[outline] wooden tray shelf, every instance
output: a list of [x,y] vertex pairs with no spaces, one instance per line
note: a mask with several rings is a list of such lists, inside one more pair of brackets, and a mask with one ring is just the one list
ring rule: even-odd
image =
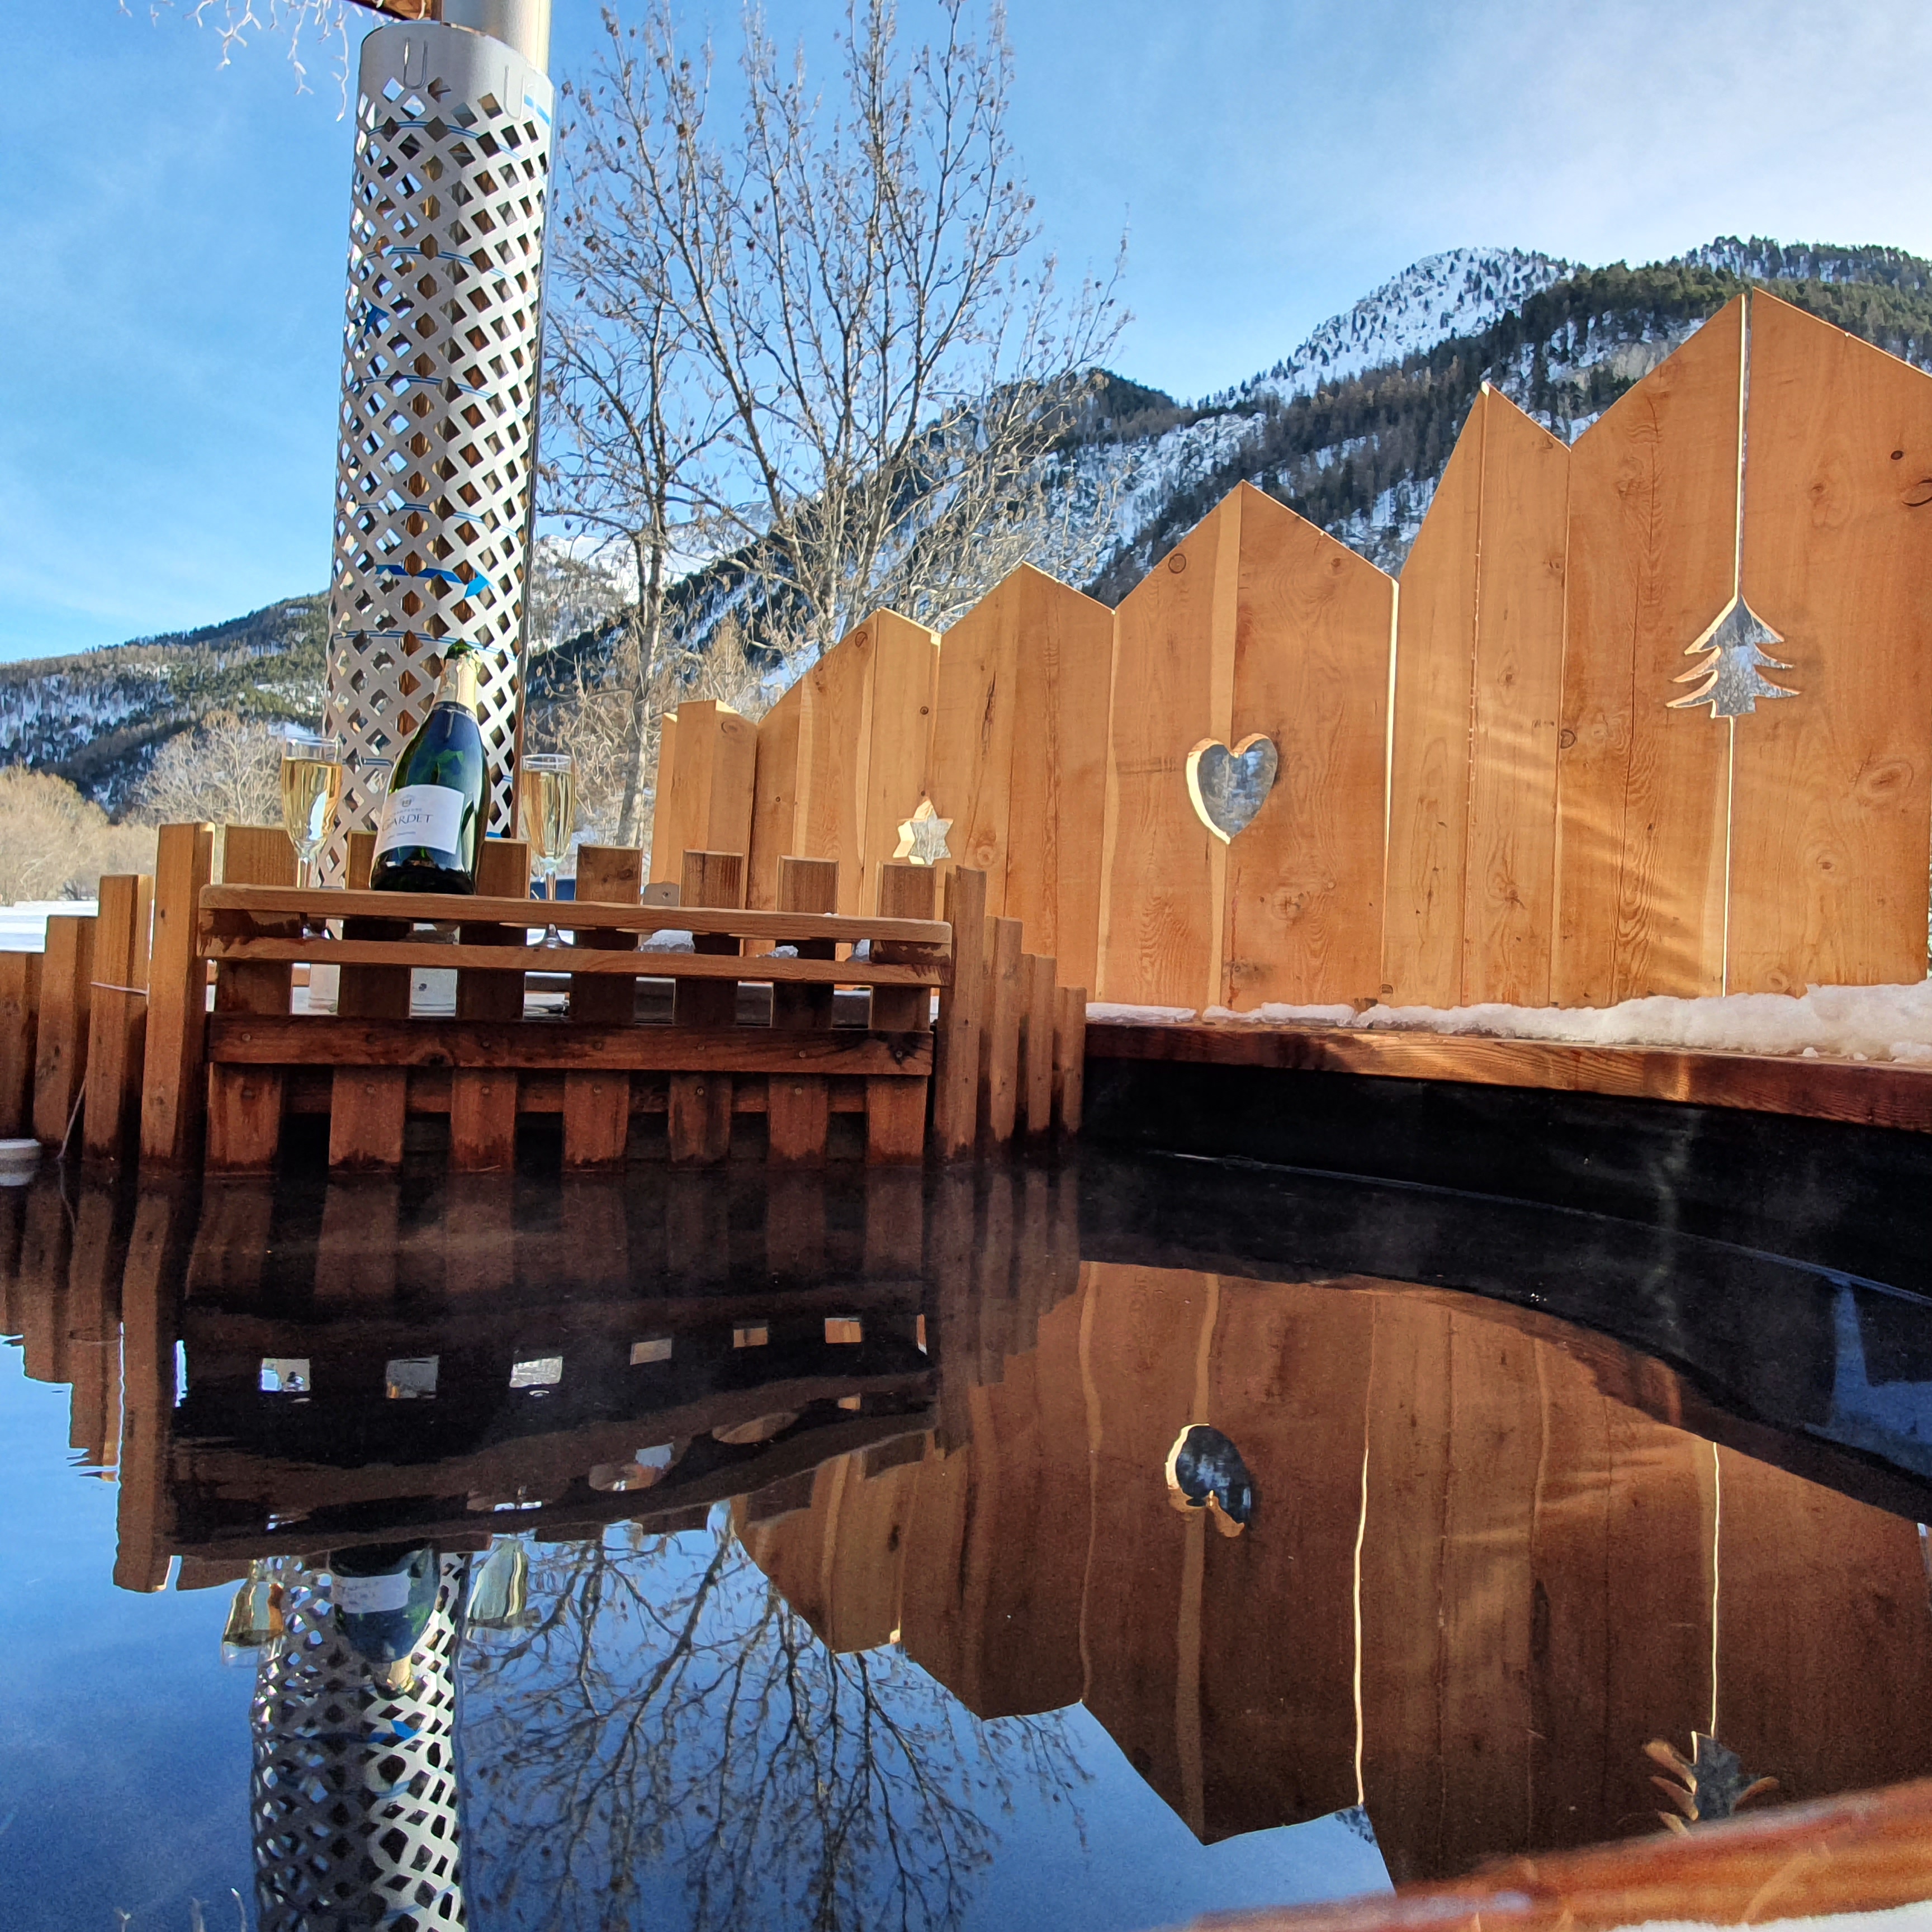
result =
[[210,914],[238,912],[256,916],[302,915],[316,919],[373,918],[445,926],[490,922],[534,929],[554,916],[560,931],[594,930],[650,934],[672,931],[778,944],[818,940],[850,944],[868,940],[933,948],[942,957],[951,953],[952,928],[944,921],[888,916],[872,917],[686,905],[669,907],[582,899],[551,903],[522,897],[451,896],[220,885],[205,887],[200,894],[203,937],[208,937]]
[[454,969],[520,972],[533,970],[640,977],[866,986],[940,986],[948,976],[942,964],[903,964],[755,956],[609,950],[574,946],[560,950],[511,945],[448,944],[398,940],[253,938],[225,938],[203,933],[202,956],[220,964],[250,962],[358,964],[422,970]]

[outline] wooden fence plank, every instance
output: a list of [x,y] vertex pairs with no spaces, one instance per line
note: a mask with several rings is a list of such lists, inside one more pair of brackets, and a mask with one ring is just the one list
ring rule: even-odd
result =
[[1011,809],[1013,823],[1025,832],[1010,850],[1004,914],[1021,920],[1035,946],[1057,959],[1061,976],[1093,984],[1097,958],[1107,754],[1112,696],[1113,614],[1105,606],[1028,566],[1022,568],[1016,719],[1012,758]]
[[66,1134],[76,1102],[83,1090],[89,1033],[96,921],[94,917],[56,914],[48,920],[43,961],[40,1016],[36,1035],[33,1133],[41,1142],[58,1146]]
[[[658,722],[658,741],[656,765],[650,856],[646,876],[648,883],[661,883],[661,876],[656,868],[656,856],[660,853],[681,854],[686,843],[675,821],[678,812],[678,799],[674,790],[676,757],[677,713],[674,710],[662,713]],[[668,876],[676,877],[674,868]]]
[[986,875],[976,868],[958,865],[945,877],[946,914],[955,936],[951,979],[941,991],[932,1116],[937,1150],[942,1158],[956,1158],[971,1150],[976,1138],[980,1042],[987,1008],[982,946],[973,942],[986,926]]
[[[412,974],[404,967],[352,961],[340,965],[337,1000],[338,1013],[362,1017],[406,1018],[411,1009]],[[368,892],[374,854],[374,832],[360,830],[349,834],[345,860],[345,891],[380,903],[394,896]],[[398,917],[368,915],[342,918],[342,934],[346,942],[387,940],[404,934],[408,929]],[[434,964],[446,964],[440,956]]]
[[1239,486],[1233,508],[1239,519],[1238,588],[1232,742],[1259,731],[1274,740],[1280,761],[1274,789],[1251,824],[1228,844],[1219,1003],[1245,1009],[1268,1002],[1319,1004],[1374,999],[1379,988],[1388,708],[1396,597],[1392,580],[1336,540],[1247,484]]
[[[698,1073],[674,1073],[670,1079],[668,1132],[670,1157],[675,1162],[711,1163],[723,1160],[729,1154],[733,1094],[733,1076],[722,1070]],[[741,905],[744,901],[746,867],[743,855],[730,852],[689,850],[683,856],[680,904],[690,908]],[[736,979],[680,981],[676,992],[676,1016],[680,1027],[723,1033],[735,1025],[738,983]],[[725,936],[698,934],[693,941],[698,950],[736,958],[741,950],[738,940]]]
[[944,633],[940,652],[935,721],[931,749],[929,789],[936,814],[952,821],[946,840],[954,860],[987,874],[988,911],[1004,914],[1009,867],[1008,832],[1012,801],[1018,665],[1026,622],[1026,575],[1016,570]]
[[[580,846],[577,877],[577,896],[592,903],[611,902],[628,908],[638,904],[644,883],[644,855],[640,848]],[[570,998],[570,1018],[576,1024],[627,1024],[634,1017],[635,974],[625,971],[608,980],[579,970],[572,972]],[[574,936],[580,946],[604,952],[631,952],[637,946],[632,934],[611,927],[578,931]]]
[[363,1172],[391,1172],[401,1165],[406,1112],[408,1070],[400,1067],[337,1068],[332,1086],[328,1162],[332,1168]]
[[[875,1165],[915,1162],[923,1157],[929,1087],[903,1081],[880,1078],[868,1082],[866,1097],[868,1160]],[[932,868],[887,860],[879,868],[877,908],[881,917],[929,919],[935,914],[938,879]],[[926,988],[878,988],[872,995],[873,1029],[901,1033],[926,1033],[932,1028],[932,997]],[[890,942],[880,941],[873,949],[884,964],[895,959]]]
[[984,953],[987,992],[985,1022],[980,1040],[979,1129],[981,1137],[996,1146],[1004,1145],[1012,1136],[1018,1114],[1020,1034],[1024,1011],[1024,991],[1022,981],[1022,929],[1018,920],[990,918],[985,923]]
[[0,952],[0,1137],[26,1138],[32,1134],[37,1031],[43,958],[40,953]]
[[1646,994],[1707,995],[1722,988],[1729,734],[1705,711],[1669,709],[1688,688],[1676,681],[1694,664],[1685,649],[1721,614],[1732,595],[1736,564],[1742,298],[1728,305],[1609,410],[1572,449],[1562,719],[1558,739],[1559,842],[1551,999],[1561,1006],[1606,1006]]
[[899,840],[899,828],[928,795],[929,758],[940,654],[938,639],[931,631],[890,610],[881,610],[868,621],[874,640],[866,711],[870,748],[866,761],[862,818],[862,866],[856,905],[862,910],[874,901],[880,865],[892,857]]
[[1025,1000],[1022,1044],[1023,1117],[1025,1131],[1030,1138],[1039,1138],[1049,1133],[1052,1126],[1058,1011],[1055,960],[1030,954],[1024,958],[1022,977]]
[[154,880],[146,874],[105,876],[100,880],[82,1145],[89,1161],[117,1162],[137,1146],[147,1020],[146,1001]]
[[800,804],[800,739],[806,688],[802,680],[790,687],[758,723],[754,789],[747,886],[747,904],[753,908],[772,909],[779,906],[780,869],[784,859],[802,851]]
[[754,724],[729,706],[710,700],[687,700],[675,715],[675,764],[667,775],[661,750],[649,877],[653,883],[680,878],[683,852],[692,849],[750,853],[759,732]]
[[[336,1067],[332,1083],[328,1158],[332,1168],[379,1172],[393,1170],[400,1165],[406,1118],[407,1074],[401,1067]],[[337,1011],[342,1018],[409,1021],[413,964],[382,964],[350,958],[340,967]],[[398,919],[344,918],[343,951],[352,944],[380,942],[382,955],[401,947],[400,938],[392,948],[391,937],[406,933],[406,926]],[[374,834],[362,830],[350,835],[346,867],[346,890],[362,892],[368,888],[374,856]],[[436,959],[422,964],[440,965],[446,962],[448,950],[437,946]]]
[[1499,394],[1485,387],[1484,458],[1460,1003],[1506,1002],[1532,1006],[1548,1004],[1556,863],[1558,743],[1564,650],[1570,451]]
[[[802,1073],[770,1079],[767,1098],[768,1157],[780,1166],[817,1166],[824,1160],[829,1124],[829,1084],[824,1077]],[[776,904],[784,910],[816,913],[836,911],[839,890],[836,863],[784,856],[778,859]],[[832,1026],[833,988],[774,984],[772,1026],[776,1030],[824,1031]],[[799,944],[800,956],[831,959],[837,950],[831,940],[804,940]]]
[[[272,1171],[279,1150],[284,1095],[284,1077],[276,1067],[241,1070],[210,1065],[206,1163],[211,1172],[253,1174]],[[294,848],[280,827],[228,826],[218,832],[216,855],[224,885],[293,887],[296,880]],[[218,966],[214,1011],[286,1017],[290,1010],[292,968],[285,963],[246,962]],[[374,835],[350,835],[346,875],[350,886],[366,886]],[[352,1012],[363,993],[363,968],[344,968],[338,994],[338,1012]],[[299,920],[255,920],[255,928],[292,936],[298,928]],[[406,1015],[407,976],[404,976],[404,1014]],[[345,934],[355,928],[345,920]]]
[[[514,1166],[518,1081],[514,1070],[455,1070],[451,1076],[450,1154],[452,1172],[472,1172],[505,1171]],[[518,1021],[524,1013],[525,983],[521,973],[483,973],[458,969],[455,1012],[459,1020]],[[490,897],[526,898],[530,890],[530,851],[526,841],[488,838],[478,856],[478,891]],[[462,944],[506,944],[524,943],[528,928],[490,922],[465,922],[459,930]]]
[[1186,767],[1190,752],[1204,740],[1227,740],[1232,725],[1239,504],[1232,496],[1208,514],[1120,604],[1118,612],[1103,836],[1096,997],[1108,1002],[1198,1007],[1218,999],[1226,850],[1196,814],[1189,800]]
[[1927,849],[1932,831],[1932,688],[1927,614],[1932,610],[1932,556],[1923,530],[1932,476],[1932,377],[1768,296],[1750,296],[1749,390],[1742,548],[1743,592],[1751,608],[1785,641],[1766,648],[1791,668],[1765,674],[1798,695],[1766,700],[1736,722],[1727,991],[1801,992],[1808,983],[1916,982],[1926,971]]
[[1401,572],[1381,992],[1393,1004],[1452,1006],[1460,1004],[1469,802],[1473,675],[1477,650],[1478,580],[1485,438],[1491,392],[1486,384],[1462,429]]
[[214,828],[209,824],[164,824],[159,830],[153,900],[153,938],[149,967],[147,1031],[141,1101],[140,1152],[143,1162],[166,1167],[189,1166],[200,1156],[208,1090],[205,1063],[208,973],[198,946],[199,896],[212,875]]
[[1086,990],[1083,988],[1061,988],[1057,994],[1054,1114],[1062,1132],[1071,1137],[1079,1133],[1082,1114],[1086,1038]]
[[865,802],[868,792],[870,751],[870,696],[874,647],[873,628],[868,622],[856,628],[802,675],[796,770],[798,796],[796,842],[788,849],[800,856],[836,861],[840,868],[841,913],[856,914],[863,904]]

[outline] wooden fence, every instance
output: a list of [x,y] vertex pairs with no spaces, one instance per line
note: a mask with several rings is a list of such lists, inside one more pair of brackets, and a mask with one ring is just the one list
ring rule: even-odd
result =
[[[688,704],[667,724],[655,841],[668,867],[686,847],[745,838],[753,906],[770,905],[782,855],[836,860],[856,910],[922,801],[948,821],[950,854],[988,874],[988,905],[1104,1001],[1194,1007],[1341,1003],[1605,1005],[1627,998],[1917,980],[1925,974],[1932,792],[1932,377],[1762,292],[1738,298],[1566,448],[1490,388],[1480,394],[1398,584],[1253,488],[1238,488],[1113,612],[1029,568],[1006,580],[940,639],[890,612],[873,616],[806,674],[756,728],[717,705]],[[1216,831],[1203,772],[1259,735],[1274,746],[1278,769],[1242,829]]]

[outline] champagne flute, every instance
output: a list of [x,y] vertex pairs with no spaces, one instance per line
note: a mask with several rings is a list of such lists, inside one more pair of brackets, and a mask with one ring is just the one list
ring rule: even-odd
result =
[[[299,862],[298,884],[305,888],[314,886],[315,859],[332,821],[340,795],[344,776],[344,746],[340,736],[298,732],[285,738],[280,772],[284,830],[296,848]],[[303,936],[313,937],[307,914],[304,914]]]
[[563,946],[555,920],[556,874],[567,854],[576,826],[574,759],[568,753],[526,754],[520,761],[522,832],[529,844],[550,910],[543,946],[548,948]]

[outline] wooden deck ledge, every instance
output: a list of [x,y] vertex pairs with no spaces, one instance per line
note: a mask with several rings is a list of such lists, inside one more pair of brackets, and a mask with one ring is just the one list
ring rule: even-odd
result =
[[1916,1132],[1932,1132],[1932,1067],[1894,1063],[1630,1046],[1598,1046],[1563,1042],[1235,1021],[1147,1022],[1091,1018],[1086,1029],[1088,1058],[1240,1066],[1592,1094],[1768,1112]]

